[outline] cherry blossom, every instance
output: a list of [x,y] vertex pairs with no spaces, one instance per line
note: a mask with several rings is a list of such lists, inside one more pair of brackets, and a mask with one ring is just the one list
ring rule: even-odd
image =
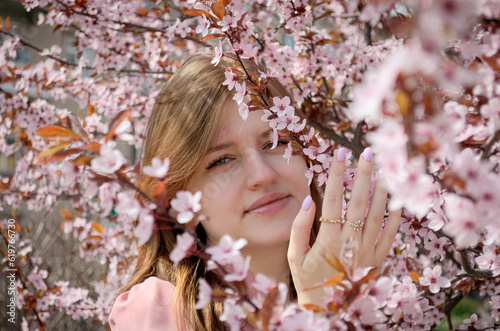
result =
[[[373,328],[416,330],[436,328],[447,317],[445,308],[462,286],[478,286],[472,293],[490,306],[473,312],[460,328],[495,328],[492,319],[500,320],[498,276],[500,272],[499,246],[500,242],[499,110],[500,94],[498,71],[500,5],[497,0],[397,1],[325,1],[311,5],[305,1],[232,1],[216,13],[208,2],[185,0],[164,3],[77,1],[23,1],[27,12],[40,6],[46,10],[36,14],[43,30],[63,31],[71,46],[44,44],[24,34],[31,29],[16,28],[2,20],[0,55],[0,152],[15,159],[15,170],[1,175],[0,209],[27,207],[28,211],[54,213],[63,199],[72,206],[62,213],[61,231],[80,242],[79,257],[90,266],[95,260],[103,269],[103,280],[89,279],[83,288],[73,288],[46,267],[47,260],[37,256],[39,242],[18,233],[20,275],[27,282],[17,284],[19,309],[26,315],[22,322],[25,329],[48,328],[58,310],[73,319],[96,319],[105,323],[116,292],[135,266],[122,264],[137,257],[137,245],[145,244],[156,229],[155,219],[166,212],[142,195],[136,169],[124,157],[127,147],[140,150],[154,102],[164,84],[190,54],[212,51],[212,64],[218,66],[223,55],[233,64],[226,71],[223,86],[233,93],[243,120],[250,111],[263,110],[262,118],[273,131],[273,149],[283,137],[282,128],[291,139],[284,151],[285,160],[299,154],[309,167],[304,175],[320,187],[325,183],[334,150],[343,146],[352,152],[352,163],[343,178],[347,201],[354,180],[356,157],[367,145],[373,149],[375,166],[382,169],[390,195],[390,208],[404,207],[406,212],[382,274],[365,282],[361,276],[343,280],[343,288],[329,287],[323,313],[313,313],[285,300],[288,286],[281,284],[268,329],[360,329],[385,318]],[[226,296],[222,318],[233,330],[247,324],[245,311],[259,313],[267,294],[275,287],[272,281],[248,273],[248,260],[238,251],[246,242],[222,237],[219,244],[207,248],[209,268],[225,268],[224,278],[239,283],[223,289]],[[201,218],[198,193],[182,193],[170,201],[173,226]],[[161,180],[168,179],[168,159],[152,161],[142,172]],[[265,89],[272,76],[279,80],[291,96],[270,96]],[[201,280],[197,309],[213,299],[209,286]],[[196,249],[188,236],[184,246],[178,245],[173,260]],[[239,65],[239,59],[249,59],[265,66],[266,70]],[[35,54],[38,62],[27,65],[23,54]],[[40,160],[38,156],[56,146],[57,153]],[[52,136],[49,131],[62,129],[70,136]],[[189,15],[188,9],[203,10]],[[350,296],[351,289],[362,291]]]
[[206,249],[207,253],[211,255],[211,259],[217,262],[224,264],[234,256],[240,255],[239,250],[247,244],[246,239],[241,238],[235,241],[228,235],[223,235],[220,239],[218,244],[214,246],[211,246]]
[[282,98],[277,97],[273,97],[273,102],[274,106],[270,108],[270,110],[277,114],[278,117],[285,116],[283,115],[287,114],[290,110],[293,114],[294,108],[290,106],[290,97],[286,96]]
[[234,88],[235,84],[239,79],[239,77],[235,74],[233,73],[231,69],[229,69],[224,73],[226,78],[226,80],[221,84],[223,85],[227,85],[228,89],[231,90]]
[[200,277],[199,284],[198,300],[196,303],[195,307],[196,309],[200,309],[210,302],[212,297],[212,289],[211,287],[205,279],[201,278]]
[[448,288],[451,284],[448,278],[442,277],[442,270],[440,265],[433,267],[429,267],[424,269],[423,276],[419,280],[420,284],[424,286],[428,286],[431,293],[435,293],[439,292],[441,288]]
[[189,252],[193,249],[194,245],[194,238],[188,231],[176,236],[176,245],[170,254],[170,260],[174,263],[174,267],[183,259],[188,256],[189,256]]
[[113,173],[121,168],[126,162],[126,160],[122,153],[118,150],[113,148],[111,145],[107,144],[100,147],[100,157],[95,158],[91,162],[91,166],[94,171],[109,174]]
[[210,62],[216,66],[219,64],[220,60],[223,55],[223,51],[222,44],[219,40],[219,46],[215,47],[214,54],[215,52],[215,54],[212,61]]
[[161,180],[164,179],[167,174],[169,168],[170,162],[169,158],[165,158],[162,162],[159,158],[154,157],[156,158],[153,158],[151,162],[152,162],[150,166],[144,166],[143,168],[143,172],[148,175],[157,178]]
[[201,192],[197,192],[194,194],[188,191],[178,191],[175,198],[171,200],[171,205],[174,210],[178,212],[177,219],[180,223],[186,223],[190,221],[194,218],[196,212],[198,212],[201,208],[200,199],[201,201]]
[[239,106],[243,101],[243,100],[247,94],[248,93],[246,89],[246,84],[245,82],[241,83],[243,84],[235,83],[235,88],[236,92],[233,96],[233,100],[235,100],[238,104]]

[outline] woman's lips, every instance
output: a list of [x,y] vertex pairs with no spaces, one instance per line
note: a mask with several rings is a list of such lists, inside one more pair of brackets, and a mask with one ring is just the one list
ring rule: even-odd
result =
[[287,206],[289,202],[289,196],[285,195],[269,202],[261,204],[257,207],[250,209],[245,212],[248,214],[262,216],[268,216],[276,214]]

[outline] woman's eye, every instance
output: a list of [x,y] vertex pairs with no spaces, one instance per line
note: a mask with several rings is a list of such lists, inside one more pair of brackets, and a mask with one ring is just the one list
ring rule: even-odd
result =
[[[278,142],[276,146],[277,147],[281,146],[282,145],[287,145],[288,143],[288,141],[284,140],[278,140]],[[266,146],[266,148],[272,148],[273,144],[273,141],[269,141]]]
[[231,158],[224,156],[217,159],[210,163],[208,167],[206,168],[208,169],[219,166],[223,165],[229,162]]

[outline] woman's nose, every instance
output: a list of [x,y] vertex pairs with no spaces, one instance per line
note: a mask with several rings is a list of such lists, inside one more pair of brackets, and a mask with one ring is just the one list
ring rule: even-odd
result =
[[267,186],[274,183],[278,177],[278,174],[269,161],[264,155],[255,151],[246,155],[248,159],[246,170],[247,176],[247,186],[250,190],[254,190],[263,187]]

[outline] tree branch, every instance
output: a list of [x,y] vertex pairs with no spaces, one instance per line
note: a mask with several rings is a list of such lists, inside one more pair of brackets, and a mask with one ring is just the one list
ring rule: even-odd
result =
[[468,250],[460,250],[459,252],[460,254],[462,265],[467,277],[476,278],[485,278],[483,279],[493,278],[493,272],[490,270],[482,270],[476,269],[475,270],[474,265],[468,255]]
[[497,130],[495,133],[490,136],[482,147],[482,150],[480,154],[480,159],[483,160],[487,159],[489,156],[492,148],[495,143],[500,140],[500,130]]

